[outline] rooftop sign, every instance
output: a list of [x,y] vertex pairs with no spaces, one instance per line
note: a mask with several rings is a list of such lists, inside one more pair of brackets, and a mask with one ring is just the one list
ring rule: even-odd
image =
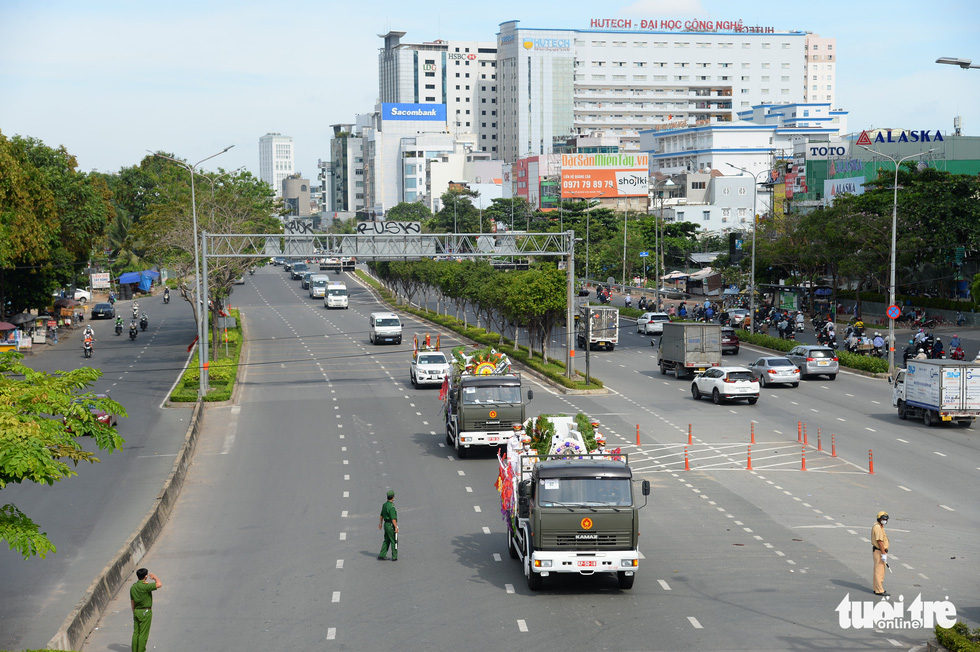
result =
[[433,121],[446,122],[446,104],[440,104],[388,103],[383,103],[381,115],[383,120],[406,120]]
[[706,32],[760,33],[769,34],[776,33],[775,28],[768,26],[754,26],[744,25],[741,19],[737,20],[721,20],[717,21],[705,20],[668,20],[646,19],[635,20],[631,19],[600,19],[595,18],[590,21],[590,29],[607,29],[653,31]]

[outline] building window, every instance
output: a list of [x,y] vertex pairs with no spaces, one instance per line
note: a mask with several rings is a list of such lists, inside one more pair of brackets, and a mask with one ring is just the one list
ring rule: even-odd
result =
[[710,211],[707,211],[707,210],[702,212],[703,216],[703,221],[710,221],[710,217],[711,215]]
[[722,214],[723,218],[726,218],[730,216],[730,212],[732,210],[729,208],[722,208]]
[[744,222],[744,218],[746,217],[747,210],[744,208],[738,208],[737,211],[738,216],[740,220]]
[[692,182],[692,189],[698,189],[703,190],[706,186],[706,182],[700,181],[696,182]]
[[723,188],[722,193],[724,195],[730,195],[730,190],[732,190],[728,187],[724,187],[726,188]]
[[684,221],[685,216],[685,212],[683,211],[678,211],[677,213],[677,217],[678,221]]
[[747,195],[747,188],[743,187],[739,187],[738,190],[738,195],[743,196]]

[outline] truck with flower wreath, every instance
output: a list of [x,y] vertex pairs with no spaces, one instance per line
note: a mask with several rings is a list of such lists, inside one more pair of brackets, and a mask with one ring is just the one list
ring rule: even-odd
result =
[[[525,403],[521,376],[512,370],[510,360],[506,355],[491,348],[476,351],[469,355],[464,354],[464,347],[458,347],[452,351],[450,372],[443,384],[440,397],[444,402],[447,445],[454,447],[459,458],[465,458],[471,450],[477,447],[503,447],[512,432],[512,424],[525,421]],[[533,398],[533,392],[529,389],[526,394],[527,402]]]
[[[499,469],[497,487],[501,495],[501,511],[507,527],[508,549],[511,558],[521,560],[529,589],[541,590],[544,578],[554,573],[589,575],[600,573],[614,574],[621,589],[632,589],[639,562],[639,509],[647,504],[639,505],[627,456],[618,449],[607,449],[605,439],[586,415],[579,413],[575,418],[562,415],[542,415],[517,426],[508,442],[506,456],[498,455]],[[643,480],[640,491],[645,498],[650,492],[650,481]]]

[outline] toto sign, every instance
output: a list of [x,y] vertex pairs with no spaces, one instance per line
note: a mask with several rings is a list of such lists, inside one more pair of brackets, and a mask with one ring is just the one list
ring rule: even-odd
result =
[[840,141],[832,141],[821,143],[808,143],[806,147],[806,156],[807,160],[826,160],[829,158],[839,158],[848,156],[849,148],[849,143]]

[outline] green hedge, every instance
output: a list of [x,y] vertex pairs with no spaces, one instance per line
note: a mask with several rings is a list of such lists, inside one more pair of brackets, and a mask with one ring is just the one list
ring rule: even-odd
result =
[[[837,354],[840,366],[872,373],[888,373],[888,359],[873,356],[853,354],[846,351],[837,350]],[[737,334],[741,342],[752,344],[783,352],[787,352],[799,344],[794,340],[787,340],[772,336],[760,334],[752,334],[744,330],[738,330]]]
[[937,625],[935,628],[935,634],[938,641],[941,645],[951,652],[980,652],[980,627],[971,631],[964,622],[958,622],[951,628],[944,628]]
[[[968,300],[945,299],[903,295],[896,295],[896,302],[900,305],[909,305],[926,309],[961,311],[968,312],[972,310],[980,312],[980,305]],[[860,295],[862,301],[889,304],[889,296],[885,294],[862,291]],[[854,291],[837,292],[838,301],[856,301],[857,296]]]
[[[442,326],[482,345],[494,347],[505,353],[511,358],[544,375],[553,381],[571,389],[592,389],[604,387],[602,381],[590,375],[591,384],[587,385],[583,380],[579,381],[571,380],[565,377],[566,368],[563,362],[549,358],[546,364],[540,352],[535,352],[531,355],[527,346],[521,345],[515,351],[513,340],[505,337],[501,346],[501,334],[466,324],[454,317],[407,305],[397,305],[398,309],[415,315]],[[383,300],[395,306],[395,297],[371,277],[357,269],[356,273],[359,277],[378,291]],[[582,376],[580,372],[576,371],[576,376]]]
[[[241,317],[239,309],[231,309],[228,314],[236,320],[236,327],[227,331],[228,347],[228,356],[225,355],[225,332],[220,330],[218,341],[209,343],[218,353],[217,360],[210,362],[208,372],[209,390],[204,399],[207,402],[218,402],[230,400],[235,386],[242,345]],[[197,401],[200,378],[200,367],[196,352],[170,397],[170,402],[193,402]]]

